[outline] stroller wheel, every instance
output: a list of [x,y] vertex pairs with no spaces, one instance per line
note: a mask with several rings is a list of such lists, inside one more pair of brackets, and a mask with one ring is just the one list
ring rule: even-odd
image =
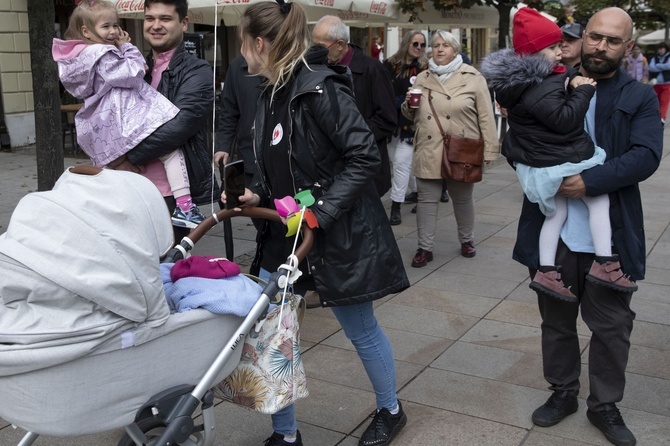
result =
[[[153,446],[165,429],[166,423],[162,419],[155,417],[145,418],[138,421],[136,424],[146,437],[146,446]],[[186,443],[179,443],[176,445],[199,445],[202,441],[202,437],[199,432],[194,432]],[[116,446],[143,446],[134,442],[126,432]]]

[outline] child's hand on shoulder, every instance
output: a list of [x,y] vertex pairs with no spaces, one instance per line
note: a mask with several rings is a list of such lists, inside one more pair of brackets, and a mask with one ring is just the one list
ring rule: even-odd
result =
[[582,85],[591,85],[596,88],[597,82],[591,78],[582,76],[575,76],[570,82],[570,87],[574,89],[575,88]]

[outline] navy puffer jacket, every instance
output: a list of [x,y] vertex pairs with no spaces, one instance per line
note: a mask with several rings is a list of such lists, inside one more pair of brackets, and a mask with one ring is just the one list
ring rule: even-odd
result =
[[577,163],[592,157],[594,153],[594,144],[584,129],[584,118],[595,91],[594,86],[584,85],[573,90],[568,94],[566,87],[570,79],[578,74],[575,69],[569,68],[567,73],[553,74],[554,63],[539,54],[529,55],[519,55],[509,48],[492,53],[483,59],[480,70],[487,80],[488,85],[496,92],[496,101],[508,111],[508,120],[510,127],[502,146],[502,154],[511,162],[519,162],[532,167],[545,167],[558,165],[567,162]]

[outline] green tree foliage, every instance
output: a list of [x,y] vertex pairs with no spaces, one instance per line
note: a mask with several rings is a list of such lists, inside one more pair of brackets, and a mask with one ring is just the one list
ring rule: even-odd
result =
[[670,1],[666,0],[572,0],[571,4],[574,8],[575,12],[574,14],[576,19],[581,22],[586,22],[591,15],[600,9],[611,6],[620,7],[629,13],[634,20],[636,28],[640,29],[653,30],[665,27],[668,28],[670,24]]

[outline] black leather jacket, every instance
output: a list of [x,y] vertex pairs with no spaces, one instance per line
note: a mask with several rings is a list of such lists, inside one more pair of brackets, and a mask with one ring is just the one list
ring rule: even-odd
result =
[[[170,100],[180,111],[173,119],[162,126],[126,154],[128,160],[135,165],[140,165],[181,148],[187,160],[192,200],[199,204],[211,202],[211,159],[207,143],[207,134],[214,98],[212,83],[212,69],[206,61],[197,58],[186,51],[182,43],[176,50],[158,85],[158,91]],[[153,56],[149,55],[147,62],[149,66],[145,80],[151,83],[151,73],[154,63]]]
[[[311,208],[318,220],[320,226],[315,231],[315,245],[308,255],[309,269],[323,306],[346,305],[374,300],[407,288],[409,284],[395,239],[380,199],[371,183],[379,171],[381,159],[374,137],[359,112],[352,95],[350,75],[340,74],[324,65],[327,52],[323,47],[307,54],[308,67],[302,66],[296,70],[288,88],[290,100],[291,127],[284,133],[290,135],[290,156],[294,191],[311,189],[317,201]],[[267,203],[273,196],[260,172],[273,172],[263,165],[261,132],[255,131],[254,151],[259,168],[251,188]],[[254,126],[257,130],[265,128],[267,95],[260,97]],[[273,240],[261,237],[261,243],[273,243]]]

